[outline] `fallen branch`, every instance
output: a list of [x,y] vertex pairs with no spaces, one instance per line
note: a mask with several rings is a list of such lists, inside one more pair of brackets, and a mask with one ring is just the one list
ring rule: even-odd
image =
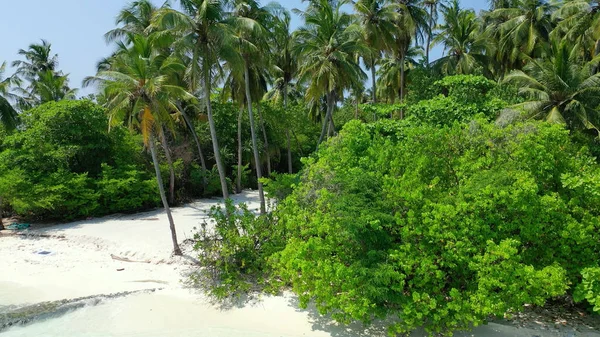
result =
[[132,260],[128,258],[120,257],[113,254],[111,254],[111,258],[115,260],[126,262],[139,263],[151,263],[151,261],[149,260]]

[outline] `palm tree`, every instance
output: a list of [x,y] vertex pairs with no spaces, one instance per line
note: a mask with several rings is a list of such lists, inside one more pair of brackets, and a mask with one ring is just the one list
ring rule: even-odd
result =
[[597,107],[600,102],[600,74],[594,74],[592,70],[600,61],[598,57],[591,61],[583,64],[578,48],[569,47],[567,43],[561,42],[553,45],[549,59],[530,59],[523,70],[515,70],[505,78],[504,82],[515,83],[520,86],[520,93],[527,98],[525,102],[514,106],[513,109],[522,110],[530,117],[541,118],[554,123],[565,123],[570,129],[581,128],[592,129],[599,131],[597,127],[599,119]]
[[368,69],[370,69],[372,78],[372,101],[377,104],[377,95],[376,64],[380,58],[383,51],[392,49],[394,39],[395,23],[397,19],[396,7],[383,0],[359,0],[353,3],[360,25],[363,35],[365,45],[369,48],[363,58]]
[[157,51],[164,50],[165,46],[161,39],[154,36],[129,35],[128,39],[131,43],[131,48],[118,54],[112,61],[111,70],[101,71],[95,76],[84,79],[84,86],[97,83],[107,98],[107,108],[111,123],[134,123],[139,129],[143,137],[144,143],[151,153],[156,174],[161,199],[168,218],[175,255],[182,255],[178,244],[174,222],[164,188],[155,143],[159,140],[162,128],[174,124],[170,113],[179,111],[177,104],[183,100],[194,101],[195,98],[182,87],[172,83],[173,76],[179,72],[183,71],[185,67],[176,56],[163,54]]
[[[290,86],[298,71],[298,61],[292,51],[292,47],[293,39],[291,27],[291,18],[290,13],[278,4],[271,4],[266,8],[270,13],[273,20],[271,27],[271,32],[269,42],[271,49],[270,53],[272,60],[272,66],[277,77],[274,82],[271,91],[265,94],[265,98],[277,101],[282,101],[284,109],[287,113]],[[288,171],[290,174],[293,172],[291,151],[290,130],[287,124],[285,128],[287,147]]]
[[433,41],[433,45],[443,44],[446,55],[433,63],[446,74],[471,74],[476,68],[484,66],[487,61],[485,54],[488,42],[486,34],[482,31],[478,17],[473,10],[465,10],[460,7],[459,0],[452,0],[449,6],[442,6],[442,14],[445,22],[439,26],[439,32]]
[[555,13],[558,23],[557,29],[554,31],[561,34],[568,41],[574,42],[580,47],[587,61],[600,54],[600,1],[580,0],[566,0]]
[[394,53],[390,53],[379,62],[378,76],[379,88],[378,95],[383,98],[388,103],[392,104],[396,102],[396,99],[402,97],[402,79],[406,71],[414,68],[418,63],[416,59],[422,57],[423,53],[421,47],[412,47],[407,51],[405,56],[402,57]]
[[405,66],[405,60],[413,42],[414,41],[418,42],[423,40],[423,32],[428,25],[427,13],[419,4],[417,0],[396,0],[399,14],[396,21],[394,48],[392,52],[396,57],[400,59],[400,101],[403,102],[405,94],[406,81]]
[[430,51],[432,46],[432,42],[434,35],[434,31],[439,17],[438,14],[438,7],[443,4],[444,0],[422,0],[422,6],[427,9],[428,22],[427,31],[427,40],[425,46],[425,61],[427,66],[431,65],[430,64]]
[[212,89],[212,81],[213,67],[218,66],[221,60],[233,59],[238,58],[238,63],[242,63],[234,49],[234,38],[232,22],[228,17],[222,1],[214,0],[179,0],[183,12],[178,11],[171,8],[163,8],[158,11],[152,20],[152,27],[169,27],[169,31],[176,34],[179,38],[174,47],[185,53],[191,55],[191,62],[186,70],[187,80],[190,85],[189,92],[196,92],[201,84],[204,102],[208,118],[215,160],[219,174],[223,197],[229,198],[225,167],[222,162],[210,97]]
[[511,7],[499,7],[488,14],[489,18],[493,23],[489,29],[496,34],[498,61],[511,63],[511,67],[520,69],[522,66],[526,57],[538,57],[542,56],[544,51],[548,49],[549,37],[554,27],[551,14],[556,7],[545,0],[518,0],[510,3]]
[[[267,33],[262,23],[269,14],[265,9],[260,7],[256,1],[250,0],[243,0],[234,2],[234,13],[236,21],[238,45],[238,51],[243,60],[244,72],[245,92],[251,132],[252,145],[253,149],[260,201],[260,208],[261,214],[266,213],[266,204],[264,196],[263,186],[261,181],[262,173],[254,120],[253,105],[254,98],[252,94],[252,88],[257,88],[256,81],[260,76],[258,67],[263,66],[266,60],[261,53],[261,45],[265,45],[267,40],[265,36]],[[268,144],[262,116],[259,116],[265,140],[265,146],[268,152]],[[254,76],[251,78],[251,69],[252,67]],[[262,98],[264,92],[258,98]],[[254,86],[250,85],[254,82]]]
[[318,144],[322,142],[326,134],[328,126],[333,124],[333,113],[340,90],[347,89],[363,81],[366,77],[356,60],[356,55],[365,53],[366,47],[360,43],[362,37],[361,33],[352,26],[353,16],[344,12],[341,7],[348,2],[344,0],[333,2],[326,0],[314,0],[309,5],[306,11],[296,11],[305,21],[305,25],[296,31],[294,37],[295,41],[293,49],[300,61],[299,70],[299,78],[309,84],[304,98],[313,109],[318,108],[324,95],[326,103],[326,111]]
[[150,0],[138,0],[132,2],[120,11],[115,21],[116,25],[121,25],[123,26],[111,30],[105,34],[105,40],[108,42],[113,42],[122,39],[126,39],[130,36],[141,35],[149,35],[149,28],[152,24],[152,19],[158,10],[159,8],[154,5]]
[[[12,66],[17,68],[14,77],[13,83],[17,85],[15,89],[15,98],[18,107],[22,110],[26,110],[38,105],[51,101],[56,101],[64,99],[71,99],[75,98],[76,90],[68,88],[68,76],[57,70],[58,64],[58,55],[51,55],[51,44],[43,39],[41,44],[31,44],[26,51],[22,49],[18,51],[19,55],[23,56],[26,60],[17,60],[12,63]],[[21,86],[25,82],[29,83],[27,87]]]
[[[4,61],[0,66],[0,123],[6,128],[10,130],[14,129],[17,125],[18,117],[16,110],[12,106],[9,101],[9,97],[11,97],[10,88],[12,84],[12,78],[2,79],[6,68],[6,64]],[[1,220],[1,213],[0,218]]]

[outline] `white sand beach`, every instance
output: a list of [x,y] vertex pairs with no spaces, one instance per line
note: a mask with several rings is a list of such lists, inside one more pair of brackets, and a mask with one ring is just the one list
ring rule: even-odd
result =
[[[324,336],[348,337],[361,336],[388,336],[383,326],[365,328],[360,324],[340,326],[321,316],[313,309],[303,310],[298,308],[295,297],[290,294],[279,296],[265,296],[226,307],[211,303],[200,291],[186,287],[181,281],[194,269],[194,255],[189,244],[184,246],[184,257],[173,257],[169,230],[165,213],[161,210],[131,215],[118,215],[60,225],[29,229],[24,235],[0,235],[0,307],[20,306],[48,301],[155,288],[154,292],[138,293],[123,297],[101,301],[98,305],[84,307],[64,315],[34,322],[25,326],[15,327],[0,333],[4,336],[158,336],[162,337],[179,336]],[[206,212],[219,200],[204,200],[173,209],[179,242],[191,238],[206,216]],[[522,329],[492,323],[468,333],[459,333],[458,336],[570,336],[563,331],[548,329],[542,330]],[[258,194],[250,191],[233,197],[236,202],[246,202],[252,210],[258,208]],[[578,333],[572,336],[600,336],[592,330]],[[114,260],[111,254],[131,261]]]

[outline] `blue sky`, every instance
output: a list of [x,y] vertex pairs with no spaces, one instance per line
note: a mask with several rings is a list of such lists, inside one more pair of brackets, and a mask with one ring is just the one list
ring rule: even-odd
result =
[[[59,68],[70,75],[70,86],[75,87],[80,87],[83,77],[94,74],[97,61],[110,53],[112,47],[105,44],[103,34],[114,27],[114,19],[120,9],[130,2],[130,0],[24,0],[20,1],[3,1],[1,6],[3,15],[0,28],[0,63],[4,61],[9,63],[18,58],[17,51],[21,49],[26,49],[29,44],[38,42],[42,39],[46,39],[52,44],[53,52],[59,54]],[[487,0],[461,0],[463,8],[472,8],[477,11],[487,8]],[[281,0],[280,3],[288,9],[297,8],[304,8],[306,4],[299,0]],[[293,25],[301,25],[300,21],[295,17]],[[433,55],[441,55],[441,50],[436,50]],[[84,94],[94,90],[88,89],[79,93]],[[155,0],[159,5],[163,1]]]

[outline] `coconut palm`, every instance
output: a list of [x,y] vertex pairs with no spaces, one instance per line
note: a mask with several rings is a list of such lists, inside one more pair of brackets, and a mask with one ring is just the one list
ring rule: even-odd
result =
[[591,61],[583,63],[578,49],[570,47],[564,42],[553,44],[549,59],[530,59],[523,70],[515,70],[505,78],[504,82],[515,83],[520,86],[520,93],[526,97],[526,101],[513,107],[518,110],[524,111],[528,117],[544,119],[554,123],[564,123],[571,129],[582,128],[598,130],[597,126],[599,121],[597,107],[600,102],[600,74],[594,74],[592,70],[600,61],[600,56]]
[[545,0],[521,0],[510,3],[511,7],[501,7],[494,10],[488,14],[489,18],[493,23],[489,27],[490,31],[495,33],[495,37],[498,43],[497,50],[498,55],[497,57],[498,61],[511,63],[511,67],[520,68],[527,57],[538,57],[542,56],[543,52],[548,49],[549,37],[554,27],[551,15],[551,13],[557,8]]
[[153,4],[150,0],[138,0],[132,2],[120,11],[116,19],[116,25],[122,25],[122,26],[111,30],[105,34],[105,40],[108,42],[112,42],[140,34],[145,35],[149,34],[148,28],[151,27],[153,15],[155,15],[159,8]]
[[428,23],[426,31],[427,35],[427,40],[425,44],[425,62],[428,67],[430,63],[430,52],[434,35],[435,30],[439,16],[438,10],[440,5],[444,3],[444,0],[422,0],[421,4],[427,11],[427,15]]
[[450,5],[442,7],[442,14],[445,22],[439,26],[439,32],[433,41],[433,45],[443,45],[444,50],[447,55],[434,62],[435,66],[440,68],[444,74],[468,74],[473,73],[475,69],[483,67],[487,62],[487,58],[485,53],[488,42],[486,34],[482,32],[481,26],[478,18],[474,11],[461,9],[459,0],[451,0]]
[[177,57],[160,53],[165,46],[161,39],[154,36],[130,35],[126,38],[131,42],[131,47],[125,52],[120,52],[112,61],[111,70],[99,72],[96,76],[84,79],[84,86],[97,83],[108,100],[106,105],[111,123],[134,123],[143,136],[144,143],[151,153],[156,174],[161,199],[168,218],[175,255],[182,255],[178,244],[174,222],[164,188],[155,144],[159,139],[164,126],[170,127],[174,124],[170,113],[179,111],[177,103],[183,100],[193,101],[194,97],[182,87],[172,83],[173,75],[186,69]]
[[6,68],[6,64],[4,61],[0,66],[0,123],[6,128],[10,130],[14,129],[17,125],[18,117],[16,110],[12,106],[9,101],[9,97],[11,97],[10,88],[12,84],[12,78],[8,78],[4,79],[3,76]]
[[386,103],[394,103],[402,97],[402,78],[407,70],[411,71],[418,63],[416,59],[422,57],[423,53],[421,47],[411,47],[404,57],[393,53],[388,53],[379,63],[378,75],[379,89],[378,95],[384,99]]
[[366,75],[359,66],[355,56],[359,54],[365,54],[366,47],[360,43],[362,39],[362,33],[352,26],[353,17],[340,9],[348,2],[344,0],[333,2],[326,0],[313,0],[305,11],[296,11],[304,19],[306,24],[297,30],[294,36],[295,40],[293,49],[300,61],[299,68],[299,78],[309,84],[305,94],[305,99],[313,109],[319,108],[323,97],[325,97],[326,109],[321,132],[318,143],[322,142],[326,134],[328,126],[333,124],[333,113],[340,90],[351,88],[366,79]]
[[[56,54],[52,55],[51,46],[46,40],[42,40],[41,44],[31,44],[26,51],[22,49],[18,51],[19,55],[23,56],[25,60],[17,60],[12,63],[12,67],[16,67],[13,83],[18,85],[14,88],[15,98],[18,107],[22,110],[26,110],[38,105],[51,101],[56,101],[64,99],[71,99],[75,98],[76,90],[68,88],[68,76],[57,70],[58,64],[58,57]],[[22,85],[29,83],[25,87]]]
[[[253,105],[254,98],[252,94],[252,87],[256,92],[258,80],[261,74],[259,68],[264,67],[267,60],[262,52],[264,50],[260,47],[267,44],[266,36],[267,32],[263,25],[269,15],[267,10],[259,6],[258,2],[251,0],[240,0],[233,3],[236,26],[237,44],[238,52],[243,60],[245,91],[251,134],[253,152],[255,161],[255,165],[260,201],[260,210],[261,214],[266,213],[266,205],[263,188],[261,180],[262,176],[254,118]],[[268,152],[268,142],[264,128],[264,121],[259,111],[260,124],[264,134],[265,146]],[[262,98],[267,89],[265,88],[258,98]],[[251,77],[251,67],[253,71],[254,76]]]
[[395,36],[394,47],[392,53],[395,57],[400,59],[400,100],[403,101],[405,96],[406,78],[405,59],[414,41],[415,42],[423,41],[424,31],[426,31],[428,26],[427,13],[419,4],[418,0],[396,0],[399,15],[397,17],[395,24]]
[[[292,47],[293,39],[291,27],[291,17],[290,13],[278,4],[273,3],[265,8],[269,11],[272,22],[270,26],[269,42],[270,48],[271,62],[276,78],[273,83],[271,90],[265,94],[264,98],[283,105],[287,113],[289,97],[290,86],[294,86],[293,82],[298,70],[298,61],[292,51]],[[287,144],[288,171],[291,175],[293,171],[291,153],[290,128],[286,125],[285,129]]]
[[372,87],[372,102],[377,103],[377,97],[376,64],[381,57],[382,52],[392,48],[394,40],[395,23],[397,19],[397,7],[384,0],[359,0],[354,2],[354,6],[363,35],[364,43],[368,48],[365,55],[362,55],[367,67],[371,71]]
[[201,86],[203,93],[204,105],[206,109],[216,165],[218,170],[223,196],[225,198],[229,197],[225,168],[222,162],[210,97],[212,89],[212,75],[221,60],[233,59],[238,58],[238,64],[242,62],[236,53],[234,47],[234,38],[232,22],[228,17],[222,1],[214,0],[179,0],[183,12],[178,11],[171,8],[161,8],[152,19],[152,27],[168,27],[171,33],[177,34],[179,40],[173,45],[183,53],[191,55],[191,61],[186,72],[186,79],[190,85],[189,92],[196,92]]
[[561,34],[565,40],[575,42],[582,51],[585,58],[589,60],[600,54],[600,1],[596,0],[592,1],[588,0],[566,0],[554,14],[559,23],[555,32]]

